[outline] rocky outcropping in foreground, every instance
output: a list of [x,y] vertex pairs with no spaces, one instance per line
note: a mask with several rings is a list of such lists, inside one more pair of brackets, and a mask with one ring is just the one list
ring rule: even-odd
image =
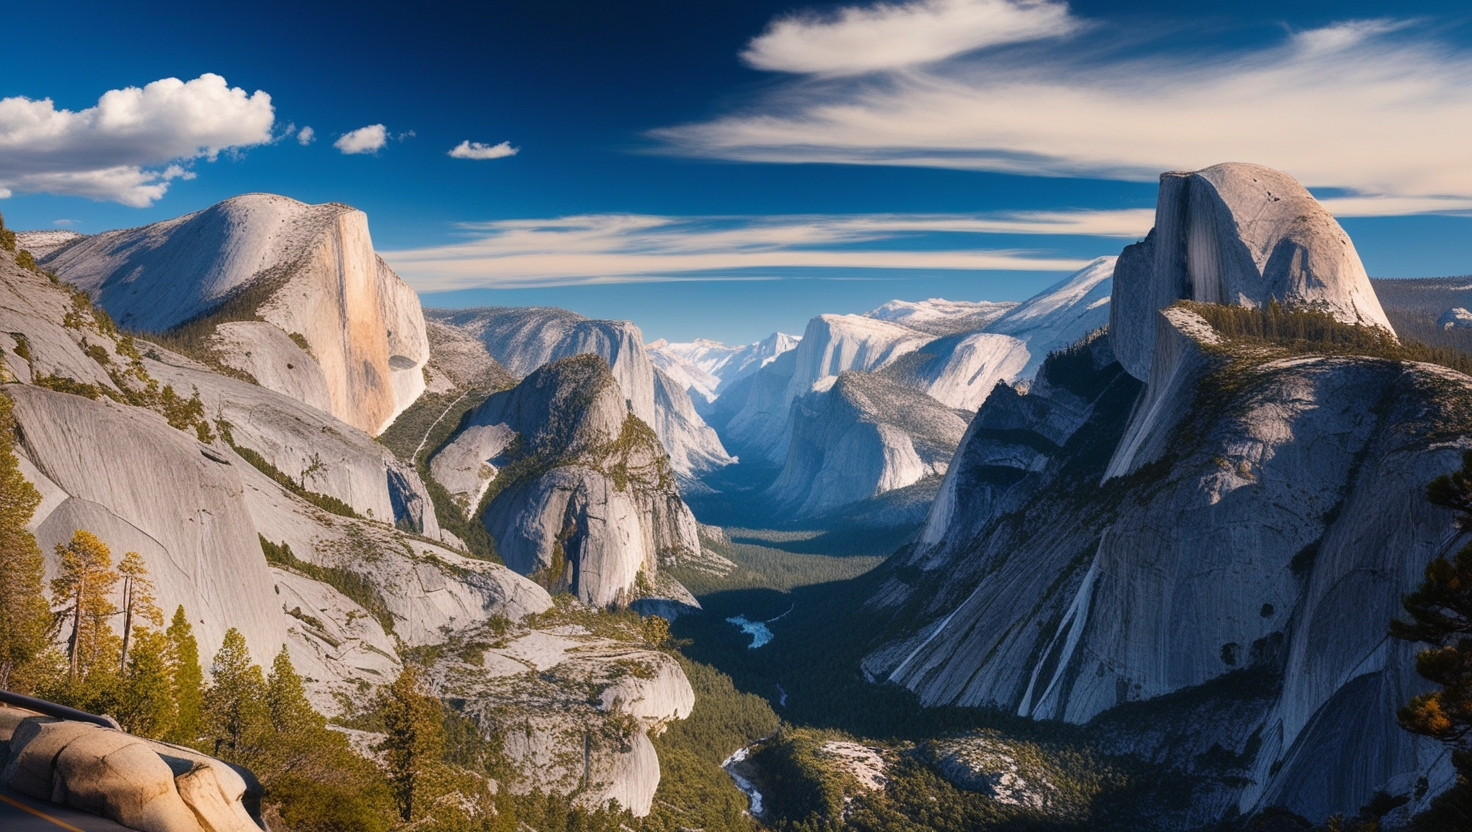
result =
[[699,553],[698,526],[679,494],[670,465],[654,431],[630,410],[629,400],[606,363],[597,355],[578,355],[540,367],[513,389],[492,396],[463,419],[460,431],[431,461],[431,473],[466,507],[477,512],[505,562],[521,574],[533,576],[552,589],[567,589],[586,604],[602,607],[626,605],[636,597],[641,583],[650,587],[661,564]]
[[134,737],[122,731],[84,722],[60,720],[26,710],[0,705],[0,785],[26,796],[105,817],[125,827],[152,832],[259,832],[260,828],[245,807],[248,783],[255,788],[251,798],[260,799],[259,785],[249,773],[188,748]]
[[271,194],[246,194],[189,215],[146,226],[83,237],[55,248],[41,261],[44,267],[84,290],[121,325],[136,332],[173,333],[200,354],[252,377],[256,382],[322,410],[370,434],[377,434],[423,392],[428,347],[418,297],[374,252],[365,213],[340,204],[309,205]]

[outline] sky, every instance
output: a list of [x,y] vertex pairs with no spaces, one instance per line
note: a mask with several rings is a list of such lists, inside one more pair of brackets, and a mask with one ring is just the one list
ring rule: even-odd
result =
[[1145,0],[905,0],[825,4],[739,0],[442,4],[267,2],[220,4],[81,0],[65,7],[12,3],[1,11],[8,35],[0,56],[0,209],[13,229],[67,228],[88,233],[168,219],[253,190],[366,210],[376,248],[431,306],[547,304],[638,323],[648,339],[753,341],[775,330],[798,332],[814,314],[860,312],[891,299],[1021,300],[1148,232],[1159,172],[1240,160],[1266,164],[1294,174],[1342,220],[1374,277],[1472,274],[1472,9],[1463,2],[1169,2]]

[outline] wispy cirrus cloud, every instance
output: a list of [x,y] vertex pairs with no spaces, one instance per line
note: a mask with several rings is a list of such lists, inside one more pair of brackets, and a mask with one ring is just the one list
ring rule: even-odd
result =
[[275,115],[268,93],[232,87],[220,75],[206,74],[192,80],[160,79],[141,88],[131,87],[105,92],[95,106],[77,111],[58,109],[51,99],[0,98],[0,197],[15,192],[43,192],[114,201],[134,207],[146,207],[165,195],[171,180],[195,176],[188,166],[199,159],[214,160],[219,154],[271,142]]
[[754,270],[785,271],[840,268],[856,274],[888,270],[964,270],[1066,271],[1081,267],[1087,261],[1030,250],[977,247],[976,234],[1084,235],[1131,238],[1143,235],[1153,220],[1153,210],[1044,212],[997,215],[845,215],[742,217],[605,214],[461,224],[466,240],[436,247],[384,252],[385,259],[423,292],[479,287],[506,288],[597,283],[750,278]]
[[[677,280],[727,280],[794,275],[813,269],[868,275],[906,271],[1067,271],[1082,267],[1088,260],[1058,256],[1043,249],[987,248],[986,235],[1097,238],[1100,254],[1116,252],[1127,242],[1143,237],[1155,223],[1153,208],[1103,210],[1029,211],[982,214],[896,214],[682,217],[632,214],[595,214],[543,219],[516,219],[458,225],[464,240],[444,245],[384,252],[384,257],[420,291],[446,291],[469,288],[516,288]],[[1472,212],[1472,198],[1368,197],[1331,197],[1320,201],[1338,217],[1351,217]]]
[[[964,42],[983,44],[986,27],[1009,47],[971,52],[936,45],[934,29],[916,24],[968,5],[927,2],[845,8],[823,22],[777,21],[742,53],[752,66],[803,74],[769,92],[754,104],[716,119],[652,131],[666,153],[730,160],[926,166],[1048,176],[1148,179],[1168,169],[1194,169],[1225,161],[1251,161],[1286,170],[1311,187],[1339,188],[1367,197],[1472,197],[1472,166],[1466,165],[1466,136],[1472,133],[1472,54],[1440,41],[1423,26],[1404,20],[1351,21],[1285,35],[1276,42],[1256,47],[1180,50],[1167,41],[1117,46],[1118,32],[1069,16],[1061,3],[1000,0],[973,5],[1002,8],[993,23],[982,17]],[[860,75],[844,70],[840,32],[881,42],[887,58]],[[1037,21],[1035,38],[1019,21]]]

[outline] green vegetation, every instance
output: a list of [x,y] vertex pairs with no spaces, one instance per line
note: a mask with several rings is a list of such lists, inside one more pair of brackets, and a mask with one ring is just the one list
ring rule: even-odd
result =
[[1450,346],[1434,346],[1410,340],[1399,340],[1381,328],[1340,322],[1327,312],[1309,308],[1284,307],[1274,301],[1259,309],[1182,301],[1177,304],[1200,315],[1228,342],[1262,347],[1292,355],[1309,354],[1336,356],[1363,356],[1440,365],[1472,376],[1472,355]]
[[400,458],[415,465],[430,497],[441,527],[464,542],[469,553],[476,557],[494,562],[500,562],[489,534],[479,520],[479,511],[469,511],[452,497],[444,487],[433,479],[428,462],[460,428],[466,416],[490,395],[491,391],[471,390],[454,397],[449,394],[427,394],[402,414],[378,439]]
[[[1432,645],[1416,655],[1417,672],[1437,687],[1412,699],[1398,714],[1400,723],[1407,731],[1440,740],[1450,746],[1458,780],[1417,822],[1420,829],[1453,828],[1447,824],[1458,820],[1462,826],[1472,821],[1472,543],[1461,548],[1451,560],[1441,555],[1426,565],[1424,582],[1416,591],[1404,597],[1403,605],[1411,621],[1396,620],[1390,623],[1390,634],[1398,639]],[[1430,502],[1456,512],[1457,527],[1463,532],[1472,531],[1472,451],[1464,451],[1461,469],[1437,478],[1427,487]]]
[[676,832],[682,829],[702,829],[708,832],[750,832],[754,823],[745,813],[749,801],[720,766],[726,757],[737,749],[775,733],[780,720],[763,698],[736,690],[730,678],[713,667],[681,658],[681,664],[696,694],[696,704],[690,718],[674,724],[655,741],[661,765],[661,779],[651,814],[640,828],[649,832]]
[[0,689],[29,690],[37,686],[38,661],[48,647],[51,613],[43,597],[44,560],[36,540],[27,527],[42,498],[36,488],[23,477],[14,449],[15,427],[12,400],[0,395]]
[[231,425],[223,420],[216,420],[216,426],[222,437],[238,455],[288,491],[316,507],[335,515],[352,518],[360,517],[354,509],[344,502],[332,496],[308,490],[305,486],[305,475],[302,482],[296,481],[278,469],[257,452],[250,448],[236,444],[231,433]]
[[298,559],[286,543],[277,544],[260,535],[260,542],[266,561],[273,565],[291,570],[327,584],[358,604],[377,620],[386,632],[392,634],[394,630],[394,620],[381,594],[366,576],[344,568],[322,566]]
[[0,214],[0,250],[12,252],[16,252],[16,239],[15,232],[5,227],[3,218]]
[[697,595],[733,590],[767,588],[785,591],[798,587],[851,579],[876,567],[885,560],[883,556],[867,554],[830,554],[808,553],[813,549],[828,551],[873,551],[863,543],[872,543],[874,535],[869,535],[867,541],[823,540],[830,535],[817,531],[788,532],[731,528],[726,530],[727,540],[703,537],[702,546],[705,551],[723,557],[736,567],[723,574],[705,564],[678,564],[667,569],[669,573]]

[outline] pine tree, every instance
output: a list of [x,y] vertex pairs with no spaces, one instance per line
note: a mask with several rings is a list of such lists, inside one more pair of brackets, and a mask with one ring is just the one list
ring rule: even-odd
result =
[[166,658],[171,675],[175,713],[172,727],[166,736],[172,742],[187,745],[196,743],[201,733],[204,691],[203,671],[200,664],[198,647],[182,604],[177,609],[166,632],[167,644]]
[[163,626],[163,616],[155,602],[153,581],[147,577],[149,573],[141,555],[136,552],[127,552],[117,569],[122,581],[123,615],[123,626],[120,663],[120,668],[126,670],[130,644],[134,634],[135,618],[157,627]]
[[134,647],[129,658],[121,691],[118,718],[123,728],[133,734],[156,739],[165,737],[173,729],[176,718],[176,707],[173,672],[168,660],[169,640],[164,634],[150,628],[140,628],[137,633]]
[[416,809],[423,810],[421,788],[440,762],[444,749],[444,732],[439,701],[421,692],[418,670],[407,665],[394,682],[380,692],[378,709],[387,735],[378,748],[386,760],[390,783],[402,819],[407,822],[415,818]]
[[272,727],[279,737],[307,736],[325,728],[325,719],[313,709],[306,695],[302,678],[295,670],[290,660],[287,649],[284,645],[273,661],[272,669],[267,679],[267,697]]
[[234,628],[229,628],[211,666],[212,683],[204,698],[204,718],[214,754],[234,762],[247,763],[259,751],[259,745],[269,730],[270,713],[266,703],[266,683],[259,665],[252,664],[244,637]]
[[15,439],[12,401],[0,395],[0,688],[30,690],[35,680],[26,679],[27,670],[47,647],[51,616],[43,595],[44,559],[35,539],[26,528],[41,500],[39,492],[21,474],[13,447]]
[[[1389,631],[1395,638],[1432,645],[1416,655],[1416,672],[1439,687],[1415,697],[1398,712],[1399,722],[1406,731],[1438,739],[1451,746],[1453,763],[1459,774],[1457,784],[1438,799],[1429,815],[1459,818],[1459,823],[1472,822],[1472,543],[1459,550],[1452,560],[1440,556],[1426,565],[1423,585],[1402,600],[1411,621],[1392,621]],[[1461,470],[1438,478],[1427,489],[1432,503],[1454,510],[1457,527],[1472,532],[1472,452],[1465,452]]]
[[90,532],[78,529],[68,544],[57,544],[56,551],[60,558],[60,575],[52,581],[52,593],[55,602],[63,605],[59,613],[70,620],[71,632],[67,645],[68,679],[74,684],[90,676],[93,669],[105,662],[110,669],[117,666],[112,654],[116,649],[116,637],[107,620],[118,611],[109,598],[120,577],[112,568],[109,551],[106,545]]

